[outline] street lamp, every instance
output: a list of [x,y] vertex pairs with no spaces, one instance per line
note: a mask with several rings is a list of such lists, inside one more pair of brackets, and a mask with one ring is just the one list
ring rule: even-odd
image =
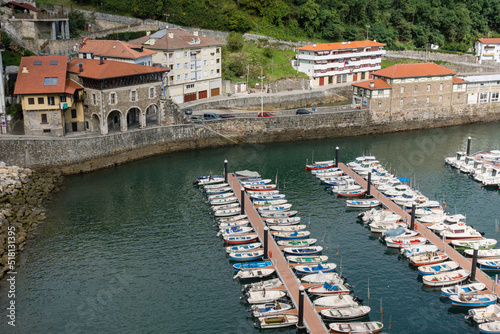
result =
[[263,70],[261,67],[261,76],[257,78],[261,80],[261,88],[260,86],[261,90],[261,114],[263,117],[263,91],[262,93],[263,87],[263,80],[265,77],[263,75]]

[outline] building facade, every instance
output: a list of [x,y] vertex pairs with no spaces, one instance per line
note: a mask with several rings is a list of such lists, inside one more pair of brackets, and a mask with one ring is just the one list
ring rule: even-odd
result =
[[495,104],[500,102],[500,74],[496,73],[492,74],[478,74],[464,75],[463,78],[465,83],[467,98],[467,104],[471,105],[476,104],[486,104],[491,103]]
[[98,59],[103,56],[105,59],[125,62],[129,63],[149,66],[153,66],[153,56],[156,52],[146,49],[142,46],[133,46],[121,41],[105,40],[92,40],[85,38],[83,43],[80,46],[77,57],[85,59]]
[[220,95],[222,84],[221,61],[221,47],[224,43],[202,36],[196,32],[192,34],[182,29],[164,29],[155,33],[135,40],[129,41],[130,45],[138,45],[157,52],[153,57],[153,62],[155,66],[160,66],[170,70],[168,75],[166,97],[171,99],[176,103],[182,103],[214,96]]
[[315,44],[299,48],[296,63],[297,70],[308,75],[310,79],[310,86],[312,87],[365,80],[370,79],[373,72],[381,69],[381,59],[385,52],[383,48],[385,44],[367,40],[368,41],[361,41]]
[[477,59],[480,64],[484,61],[491,61],[500,62],[500,38],[481,38],[476,41],[474,45],[475,50]]

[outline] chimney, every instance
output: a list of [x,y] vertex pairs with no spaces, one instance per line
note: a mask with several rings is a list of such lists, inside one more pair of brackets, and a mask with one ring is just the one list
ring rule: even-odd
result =
[[100,62],[99,65],[105,64],[104,63],[104,57],[101,56],[100,58]]
[[347,44],[351,44],[350,40],[349,42],[348,40]]
[[374,85],[374,81],[371,81],[369,86],[371,87],[369,88],[374,88],[375,84]]
[[199,32],[198,34],[198,31],[194,31],[193,34],[194,36],[198,36]]
[[173,38],[174,36],[173,32],[169,32],[168,34],[168,38],[174,39]]
[[315,44],[313,44],[313,46],[315,49],[317,45]]
[[83,72],[83,63],[80,63],[78,64],[79,68],[79,73]]
[[28,74],[29,72],[26,66],[23,66],[22,73]]

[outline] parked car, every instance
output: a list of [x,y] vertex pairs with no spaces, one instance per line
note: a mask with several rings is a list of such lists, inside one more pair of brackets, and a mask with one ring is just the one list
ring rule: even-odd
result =
[[187,115],[192,115],[193,110],[190,108],[187,108],[183,109],[183,110],[186,116]]
[[275,115],[268,112],[261,112],[263,113],[259,113],[258,116],[259,117],[275,117]]
[[233,118],[236,116],[229,114],[220,114],[219,117],[222,118]]
[[206,120],[215,120],[222,119],[221,117],[214,113],[204,113],[203,115],[203,119]]
[[296,113],[297,115],[306,114],[312,114],[312,112],[306,109],[297,109]]
[[203,118],[199,116],[192,116],[187,119],[191,122],[201,124],[203,122]]

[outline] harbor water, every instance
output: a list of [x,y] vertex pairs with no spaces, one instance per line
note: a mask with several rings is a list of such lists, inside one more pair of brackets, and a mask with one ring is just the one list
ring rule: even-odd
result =
[[[277,179],[279,188],[307,224],[313,235],[325,249],[323,253],[339,265],[356,295],[372,308],[369,320],[380,320],[383,316],[384,332],[399,333],[478,333],[478,328],[465,320],[466,311],[451,307],[450,302],[439,298],[439,290],[425,289],[415,270],[394,251],[387,250],[367,228],[355,221],[359,211],[346,209],[345,201],[329,194],[316,178],[303,169],[307,161],[334,159],[336,145],[340,148],[340,160],[347,162],[362,154],[373,154],[391,171],[412,180],[412,185],[432,199],[446,201],[448,212],[465,214],[469,223],[490,238],[500,238],[495,232],[495,220],[499,217],[500,191],[484,189],[475,181],[444,164],[444,158],[466,148],[467,137],[472,136],[472,152],[500,148],[499,122],[444,128],[313,141],[232,146],[208,150],[180,152],[151,158],[88,174],[68,177],[64,188],[49,206],[49,217],[22,253],[15,284],[16,327],[7,325],[8,287],[6,280],[0,283],[1,333],[259,333],[242,300],[241,285],[232,278],[234,272],[219,237],[203,193],[192,184],[198,175],[222,174],[223,162],[227,158],[230,172],[246,169],[259,172],[265,178]],[[296,333],[294,328],[270,331],[274,333]]]

